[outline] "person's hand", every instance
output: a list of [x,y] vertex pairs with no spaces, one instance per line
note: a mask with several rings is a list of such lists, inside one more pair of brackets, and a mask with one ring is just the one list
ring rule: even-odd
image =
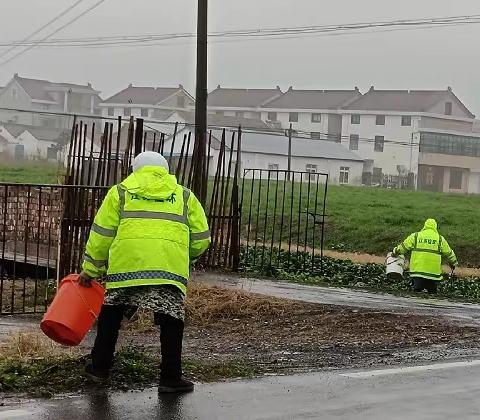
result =
[[92,287],[92,280],[93,280],[89,275],[82,271],[79,276],[79,285],[83,287],[89,288]]
[[456,266],[451,264],[450,267],[452,273],[454,273],[456,268]]

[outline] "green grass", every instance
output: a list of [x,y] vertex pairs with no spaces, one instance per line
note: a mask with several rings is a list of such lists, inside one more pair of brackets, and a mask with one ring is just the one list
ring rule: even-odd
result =
[[58,166],[54,164],[33,162],[32,163],[24,162],[0,162],[0,182],[17,183],[27,183],[50,184],[58,184]]
[[[84,357],[66,354],[53,357],[37,358],[29,358],[11,357],[0,359],[0,395],[7,394],[24,393],[33,397],[49,398],[60,393],[71,392],[77,392],[91,386],[84,373]],[[155,386],[158,380],[160,365],[160,360],[157,355],[152,355],[139,348],[126,348],[116,353],[116,361],[111,373],[111,377],[107,385],[109,388],[122,390],[139,389],[150,386]],[[234,360],[218,362],[206,362],[201,360],[185,359],[184,364],[185,375],[197,381],[204,382],[211,382],[235,378],[248,378],[261,374],[261,369],[253,367],[248,361]]]
[[480,196],[472,196],[366,188],[342,187],[334,186],[329,189],[327,212],[329,214],[326,241],[327,247],[350,251],[362,251],[374,254],[384,255],[409,234],[422,228],[426,218],[435,218],[439,224],[440,231],[457,253],[462,264],[480,266],[479,246],[480,242],[480,231],[478,221],[480,206]]
[[[327,197],[325,235],[325,247],[342,251],[361,252],[384,255],[412,232],[420,230],[426,218],[435,218],[438,222],[442,233],[456,252],[462,265],[480,266],[480,230],[479,225],[480,205],[480,196],[472,196],[359,187],[329,186]],[[251,245],[257,240],[259,246],[265,238],[267,244],[271,243],[288,242],[290,237],[294,248],[296,244],[319,247],[320,225],[313,226],[313,216],[306,213],[321,214],[323,201],[322,184],[317,193],[316,186],[312,183],[308,194],[308,184],[294,184],[293,195],[290,182],[286,184],[284,195],[284,182],[270,181],[270,187],[266,181],[255,181],[252,193],[252,182],[246,179],[243,193],[242,224],[241,234],[244,241],[248,238]]]

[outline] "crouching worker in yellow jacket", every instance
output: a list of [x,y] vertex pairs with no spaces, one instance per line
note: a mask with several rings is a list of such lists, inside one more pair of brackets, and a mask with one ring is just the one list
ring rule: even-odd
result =
[[92,380],[101,381],[108,379],[121,323],[124,316],[131,317],[138,308],[153,310],[156,324],[160,326],[162,360],[159,387],[159,392],[188,392],[193,390],[193,384],[182,377],[181,358],[185,314],[184,303],[191,264],[203,254],[210,244],[210,234],[204,210],[192,192],[178,184],[175,176],[169,174],[168,163],[162,155],[154,152],[143,152],[134,159],[133,172],[126,180],[110,189],[95,218],[86,247],[80,284],[88,288],[93,278],[105,277],[107,293],[98,321],[98,330],[90,361],[86,364],[86,372]]
[[450,247],[448,243],[443,236],[439,234],[437,223],[434,219],[428,219],[425,223],[424,227],[421,231],[414,233],[409,236],[398,246],[393,251],[393,255],[403,255],[410,252],[410,274],[415,292],[420,292],[425,289],[430,293],[436,293],[438,284],[443,279],[442,266],[442,258],[446,259],[453,271],[458,264],[458,262],[454,252]]

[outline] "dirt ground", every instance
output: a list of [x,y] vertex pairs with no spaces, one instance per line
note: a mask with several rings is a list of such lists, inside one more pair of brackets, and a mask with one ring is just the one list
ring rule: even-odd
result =
[[[260,317],[246,317],[231,319],[219,319],[207,324],[188,323],[185,334],[184,357],[207,361],[243,361],[258,368],[262,373],[290,373],[296,371],[310,371],[340,368],[355,368],[423,361],[427,362],[447,358],[456,358],[473,355],[479,352],[480,329],[457,325],[433,318],[409,314],[393,314],[359,309],[292,302],[280,317],[274,314]],[[122,344],[142,343],[154,351],[158,351],[159,340],[158,333],[134,335],[123,334]]]

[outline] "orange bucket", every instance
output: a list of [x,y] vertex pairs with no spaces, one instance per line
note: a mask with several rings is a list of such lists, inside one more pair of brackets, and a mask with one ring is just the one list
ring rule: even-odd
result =
[[92,280],[92,288],[86,288],[79,285],[79,274],[71,274],[61,281],[59,289],[52,303],[48,309],[40,325],[43,332],[51,339],[65,346],[75,346],[81,343],[86,334],[91,328],[98,317],[104,300],[105,290],[98,282]]

